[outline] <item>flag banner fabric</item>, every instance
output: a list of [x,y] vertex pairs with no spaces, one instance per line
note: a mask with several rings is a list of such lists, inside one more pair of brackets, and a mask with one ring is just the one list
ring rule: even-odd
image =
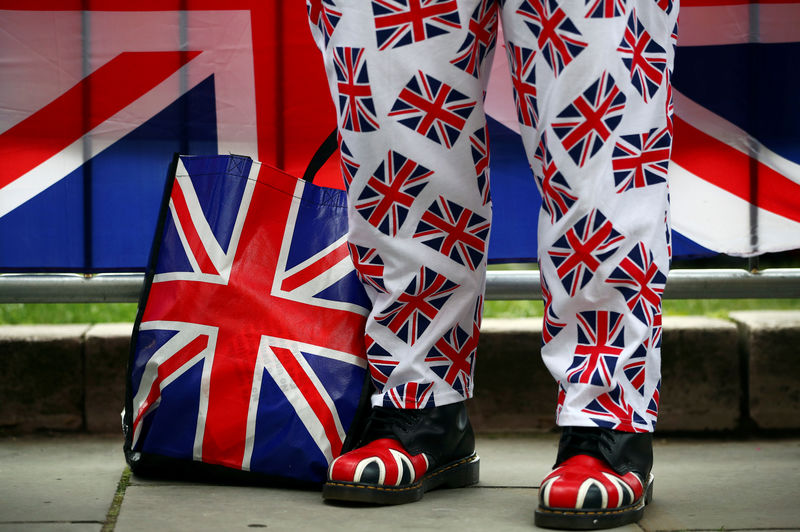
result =
[[[144,271],[167,172],[174,153],[204,155],[237,153],[282,169],[293,175],[301,175],[314,151],[333,129],[335,118],[319,53],[312,42],[304,2],[243,0],[0,0],[0,194],[0,271]],[[297,65],[320,65],[304,72]]]
[[[144,271],[167,169],[174,153],[245,155],[299,176],[314,152],[335,127],[336,119],[322,63],[307,25],[319,3],[242,0],[0,0],[0,171],[0,271]],[[800,247],[800,101],[794,95],[800,72],[790,66],[800,50],[800,4],[791,1],[687,0],[682,1],[674,80],[674,140],[669,175],[672,204],[673,250],[675,257],[705,256],[719,252],[745,256]],[[498,37],[486,103],[490,138],[476,152],[489,150],[495,223],[489,247],[490,262],[535,261],[537,220],[541,201],[519,138],[503,39]],[[317,175],[315,184],[343,189],[338,161],[330,160]]]
[[167,188],[131,344],[124,419],[126,457],[134,473],[148,475],[203,470],[243,471],[296,482],[322,483],[329,463],[341,453],[349,429],[360,410],[369,407],[363,330],[370,303],[351,260],[346,239],[346,198],[343,190],[319,187],[242,156],[181,156]]
[[[700,257],[718,253],[746,256],[800,248],[800,101],[795,94],[800,78],[800,71],[791,66],[800,52],[800,2],[729,0],[682,0],[681,4],[673,85],[674,107],[674,139],[668,178],[670,187],[674,258]],[[508,66],[499,54],[495,56],[485,105],[489,120],[492,190],[495,217],[489,259],[501,261],[535,254],[535,246],[519,241],[515,228],[534,226],[539,212],[527,207],[529,197],[539,196],[531,179],[519,135]]]
[[800,103],[796,89],[800,83],[800,71],[793,66],[800,53],[800,3],[763,0],[756,2],[726,2],[701,0],[682,9],[674,80],[676,119],[670,178],[674,226],[677,231],[714,250],[735,255],[755,255],[800,247]]

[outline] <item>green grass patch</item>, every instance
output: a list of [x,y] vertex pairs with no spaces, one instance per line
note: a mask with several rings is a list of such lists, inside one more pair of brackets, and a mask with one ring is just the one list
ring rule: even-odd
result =
[[538,317],[543,316],[543,301],[524,300],[500,301],[491,300],[484,303],[484,318],[515,318]]
[[[697,300],[664,300],[662,304],[664,316],[676,316],[699,315],[721,318],[727,318],[730,312],[745,310],[800,310],[800,299],[701,299]],[[539,317],[543,316],[543,303],[539,301],[519,300],[521,301],[485,301],[484,318],[506,318]]]
[[800,310],[800,299],[793,299],[712,299],[682,300],[666,300],[662,302],[664,316],[704,315],[709,317],[727,318],[730,312],[746,310]]
[[16,304],[0,304],[0,324],[56,324],[87,323],[134,322],[136,315],[137,303],[54,303]]
[[129,467],[126,467],[122,474],[113,500],[107,514],[106,519],[101,532],[113,532],[115,529],[121,507],[127,487],[130,483],[131,475],[131,471]]
[[[136,315],[137,303],[103,303],[69,304],[0,304],[0,324],[48,324],[134,322]],[[711,299],[707,300],[663,300],[664,315],[669,316],[701,315],[720,318],[727,318],[730,312],[742,310],[800,310],[800,299]],[[543,316],[543,305],[541,301],[518,300],[508,301],[485,301],[484,318],[518,318]]]

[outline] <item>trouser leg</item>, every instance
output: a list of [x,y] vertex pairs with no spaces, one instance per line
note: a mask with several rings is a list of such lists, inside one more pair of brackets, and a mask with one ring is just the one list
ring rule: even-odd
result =
[[543,198],[538,231],[540,269],[545,302],[542,358],[559,385],[558,425],[607,427],[623,431],[652,431],[655,426],[660,380],[661,298],[670,262],[666,174],[671,145],[669,73],[674,58],[673,35],[678,7],[648,0],[504,0],[502,18],[524,145]]
[[376,388],[372,405],[419,409],[462,401],[472,395],[474,364],[481,316],[491,212],[488,190],[487,142],[483,104],[483,74],[491,60],[497,18],[493,0],[394,1],[318,0],[308,2],[311,27],[324,58],[331,92],[338,114],[342,168],[349,201],[349,244],[356,268],[374,304],[366,325],[366,343],[371,375]]

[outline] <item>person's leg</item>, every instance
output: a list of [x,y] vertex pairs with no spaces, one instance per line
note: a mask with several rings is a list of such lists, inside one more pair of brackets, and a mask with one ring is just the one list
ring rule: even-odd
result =
[[310,25],[324,57],[331,92],[338,113],[342,169],[349,200],[349,241],[352,258],[374,306],[366,323],[366,350],[374,387],[372,416],[357,448],[338,458],[329,468],[329,481],[323,491],[325,498],[387,503],[408,502],[438,482],[456,486],[477,481],[477,456],[463,401],[470,398],[482,305],[491,211],[489,196],[482,72],[491,60],[497,17],[494,0],[318,0],[308,2]]
[[653,0],[504,0],[502,18],[524,144],[543,197],[538,234],[540,268],[545,304],[543,359],[559,386],[557,423],[564,428],[555,470],[542,483],[536,521],[539,526],[566,528],[599,528],[619,525],[640,518],[649,487],[652,461],[651,432],[655,427],[660,377],[661,298],[669,265],[666,174],[671,144],[671,130],[668,126],[669,71],[674,57],[672,38],[678,7]]

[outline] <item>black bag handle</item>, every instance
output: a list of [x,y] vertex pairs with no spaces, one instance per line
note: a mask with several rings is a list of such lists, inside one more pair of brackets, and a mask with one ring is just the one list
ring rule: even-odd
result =
[[[342,453],[347,452],[355,448],[361,439],[371,410],[371,397],[374,387],[368,370],[365,377],[359,402],[356,413],[343,443]],[[312,182],[315,175],[325,163],[338,150],[338,132],[336,127],[318,148],[312,157],[302,179],[307,182]]]
[[303,175],[302,179],[307,182],[312,182],[315,175],[333,154],[335,154],[338,148],[338,141],[337,128],[334,128],[333,130],[318,148],[312,157]]

